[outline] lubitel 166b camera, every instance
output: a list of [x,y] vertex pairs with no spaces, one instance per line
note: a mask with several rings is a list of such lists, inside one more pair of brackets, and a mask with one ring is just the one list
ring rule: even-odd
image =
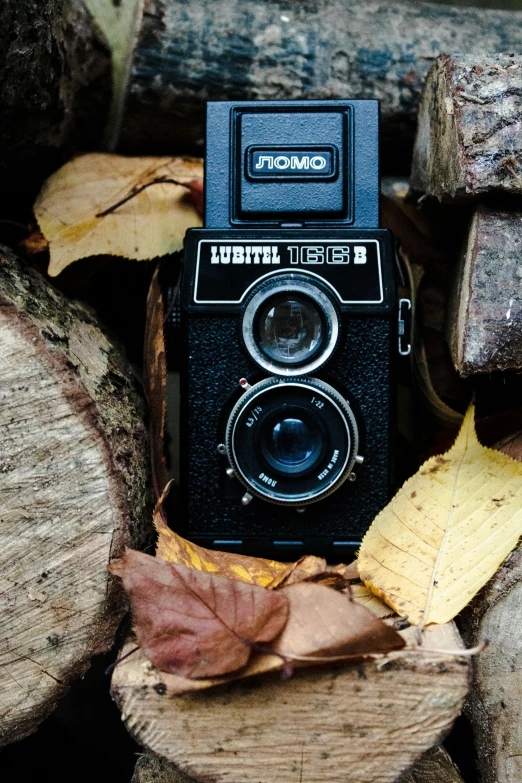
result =
[[342,560],[348,547],[356,546],[373,518],[389,499],[394,358],[401,349],[401,311],[395,285],[393,236],[379,226],[378,103],[374,101],[208,103],[205,182],[205,227],[187,232],[182,290],[182,329],[184,337],[184,362],[181,374],[181,485],[186,537],[205,546],[287,559],[311,552]]

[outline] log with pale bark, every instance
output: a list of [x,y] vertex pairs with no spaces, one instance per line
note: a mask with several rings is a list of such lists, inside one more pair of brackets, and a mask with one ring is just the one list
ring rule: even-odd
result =
[[137,547],[143,542],[150,519],[148,440],[144,420],[144,407],[139,384],[129,364],[89,310],[67,300],[47,284],[39,274],[27,268],[3,247],[0,257],[0,745],[29,734],[51,710],[72,681],[84,673],[93,655],[110,649],[126,606],[120,583],[107,574],[107,563],[128,544]]
[[[413,159],[410,188],[413,192],[431,195],[441,199],[448,197],[475,197],[496,190],[518,195],[522,192],[522,169],[520,163],[522,148],[522,135],[520,128],[522,109],[522,55],[473,53],[470,48],[465,55],[444,55],[439,57],[427,77],[419,110],[418,127]],[[452,51],[464,51],[456,47],[452,47]]]
[[521,277],[520,256],[522,245],[522,213],[480,206],[473,217],[465,251],[455,277],[455,291],[448,308],[448,339],[455,368],[462,377],[480,373],[518,369],[522,366],[522,301],[520,295]]
[[21,2],[17,0],[3,0],[0,32],[0,166],[14,168],[23,164],[26,177],[30,164],[59,165],[60,155],[73,149],[88,149],[99,143],[102,138],[111,96],[111,62],[109,50],[83,0],[39,0],[35,2]]
[[522,708],[522,645],[519,619],[522,612],[522,552],[519,548],[509,556],[497,573],[465,611],[460,621],[465,637],[469,641],[485,638],[489,640],[488,648],[474,661],[472,686],[470,692],[467,710],[473,726],[476,750],[482,783],[515,783],[522,780],[522,737],[520,731]]
[[400,149],[409,156],[414,134],[420,92],[426,73],[439,53],[447,52],[522,51],[522,14],[510,12],[467,8],[455,8],[427,3],[340,0],[307,0],[303,2],[272,0],[146,0],[124,111],[121,141],[123,149],[135,151],[192,148],[203,139],[205,102],[211,100],[378,98],[381,102],[383,142],[396,167]]
[[[425,651],[392,653],[386,658],[341,668],[297,669],[289,680],[282,680],[278,673],[208,689],[169,697],[169,676],[153,668],[138,650],[117,666],[112,678],[112,691],[128,730],[141,745],[172,763],[181,774],[196,781],[239,783],[250,780],[260,783],[294,783],[297,779],[328,782],[390,783],[411,767],[421,754],[443,738],[461,710],[468,686],[468,659],[458,654],[461,642],[453,624],[427,627],[424,636]],[[131,640],[121,653],[129,652],[135,645]]]

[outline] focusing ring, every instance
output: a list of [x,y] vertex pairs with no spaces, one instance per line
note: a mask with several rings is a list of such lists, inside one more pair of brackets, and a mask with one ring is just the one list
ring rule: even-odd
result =
[[[347,401],[329,384],[319,379],[294,377],[286,379],[272,377],[261,381],[250,387],[234,406],[227,422],[225,443],[228,459],[237,477],[248,489],[251,494],[273,503],[286,506],[302,506],[321,500],[336,490],[350,475],[358,452],[359,440],[356,419]],[[266,425],[273,421],[274,415],[279,412],[281,417],[288,411],[297,410],[316,418],[320,427],[326,434],[324,446],[320,456],[310,469],[299,475],[274,470],[263,457],[261,442],[266,436]]]

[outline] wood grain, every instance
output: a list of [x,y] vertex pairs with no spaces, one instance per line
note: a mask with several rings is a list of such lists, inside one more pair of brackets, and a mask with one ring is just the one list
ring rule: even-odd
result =
[[[168,676],[156,670],[137,652],[115,668],[111,690],[128,729],[140,744],[172,763],[184,775],[201,782],[243,783],[246,779],[260,783],[361,783],[390,783],[411,766],[424,751],[439,741],[461,710],[468,684],[468,663],[465,658],[439,653],[395,653],[380,663],[368,662],[355,667],[297,670],[290,680],[282,681],[279,676],[269,676],[168,698]],[[425,637],[428,647],[457,648],[460,642],[454,625],[428,627]]]
[[130,366],[87,309],[68,303],[35,272],[26,268],[5,248],[0,254],[0,745],[26,736],[51,711],[69,684],[86,670],[93,655],[109,649],[125,608],[121,587],[105,570],[110,558],[119,554],[125,544],[140,546],[150,519],[148,444],[141,393]]

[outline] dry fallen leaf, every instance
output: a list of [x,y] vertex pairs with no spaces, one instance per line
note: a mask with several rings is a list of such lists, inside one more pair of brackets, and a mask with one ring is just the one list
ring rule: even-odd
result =
[[302,582],[283,589],[280,593],[288,597],[290,605],[289,619],[282,633],[270,646],[277,653],[289,660],[336,658],[346,656],[362,656],[372,654],[383,653],[402,648],[405,644],[403,638],[391,627],[387,625],[362,606],[353,601],[346,595],[319,584]]
[[360,583],[351,585],[351,597],[353,601],[371,612],[375,616],[381,619],[389,617],[394,614],[394,610],[383,601],[376,595],[365,585]]
[[265,586],[271,589],[277,589],[305,580],[313,579],[323,576],[327,570],[326,559],[310,555],[302,557],[297,561],[286,566],[285,570],[281,571],[270,583]]
[[152,279],[147,299],[147,313],[144,342],[144,387],[150,413],[150,428],[152,473],[155,492],[157,498],[165,488],[169,480],[168,471],[165,458],[164,445],[166,410],[166,395],[167,373],[164,334],[163,330],[164,308],[162,291],[158,281],[159,267],[157,267]]
[[248,661],[254,644],[269,643],[282,631],[288,620],[289,602],[285,594],[167,562],[127,548],[124,556],[108,566],[111,573],[122,578],[124,587],[130,599],[134,627],[138,644],[151,662],[161,670],[193,678],[218,676],[242,668]]
[[389,504],[376,518],[364,538],[358,560],[358,569],[363,581],[401,615],[406,614],[412,624],[444,623],[452,619],[493,575],[510,551],[515,547],[522,532],[522,464],[499,452],[482,446],[477,439],[474,423],[474,407],[470,406],[454,446],[445,454],[430,458],[403,486]]
[[102,217],[97,216],[127,197],[132,191],[158,178],[169,178],[188,185],[202,176],[202,163],[199,159],[128,157],[106,154],[89,154],[78,157],[61,168],[46,181],[35,203],[34,210],[39,226],[50,246],[49,276],[56,276],[71,263],[82,258],[98,255],[110,255],[145,261],[181,250],[186,229],[201,225],[201,220],[184,187],[167,183],[158,183],[146,188],[112,212]]
[[247,583],[267,587],[277,575],[287,571],[288,564],[238,554],[206,549],[183,538],[168,527],[162,516],[163,503],[168,492],[168,486],[157,504],[154,513],[154,523],[158,536],[156,551],[156,556],[169,562],[182,564],[187,567],[215,574]]
[[242,679],[281,669],[288,664],[297,667],[316,665],[345,659],[350,665],[370,656],[385,654],[390,651],[402,649],[405,645],[405,638],[394,629],[372,615],[366,609],[351,602],[347,596],[320,585],[304,582],[284,588],[279,594],[286,594],[290,604],[289,620],[283,632],[270,647],[274,652],[254,653],[246,667],[228,676],[196,680],[171,674],[161,675],[169,696],[177,695],[187,692],[209,688],[236,679]]

